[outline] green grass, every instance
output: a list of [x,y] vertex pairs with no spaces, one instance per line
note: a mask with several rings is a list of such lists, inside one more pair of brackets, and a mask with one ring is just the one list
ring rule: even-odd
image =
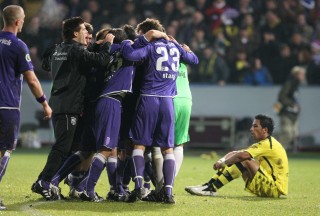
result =
[[[30,187],[43,167],[46,160],[48,150],[29,150],[17,149],[12,156],[6,173],[0,185],[0,195],[9,210],[5,211],[0,211],[0,215],[105,215],[200,215],[238,215],[320,215],[320,177],[319,172],[320,168],[320,154],[301,153],[289,156],[290,171],[289,184],[289,197],[278,199],[260,198],[256,197],[244,191],[244,182],[239,178],[220,190],[218,197],[198,197],[187,194],[184,190],[184,186],[198,184],[206,182],[213,175],[212,165],[213,161],[200,156],[200,152],[194,152],[191,150],[187,150],[183,166],[175,182],[174,194],[175,194],[176,205],[168,205],[162,204],[141,202],[133,203],[116,203],[112,202],[92,203],[77,201],[64,201],[46,202],[37,194],[31,193]],[[104,171],[97,185],[96,190],[99,194],[105,196],[108,191],[107,176]],[[67,195],[68,189],[65,185],[61,184],[63,194]]]

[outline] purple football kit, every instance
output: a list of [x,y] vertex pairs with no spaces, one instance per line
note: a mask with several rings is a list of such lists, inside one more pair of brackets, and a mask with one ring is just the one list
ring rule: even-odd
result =
[[28,48],[24,42],[18,38],[13,33],[0,31],[0,104],[0,150],[15,149],[17,143],[20,120],[20,114],[21,94],[23,77],[22,73],[29,70],[33,70],[33,66],[30,57]]
[[[121,103],[122,99],[128,92],[132,93],[132,82],[134,75],[134,67],[132,62],[129,62],[124,59],[122,61],[122,66],[116,71],[111,73],[107,79],[107,83],[100,96],[97,105],[95,117],[95,126],[97,150],[104,146],[110,149],[114,149],[118,144],[121,119]],[[111,48],[111,53],[113,53],[120,50],[120,44],[113,44]]]
[[[152,146],[153,144],[161,147],[165,149],[169,149],[174,147],[174,113],[173,98],[176,94],[176,78],[178,74],[178,70],[180,59],[187,63],[194,64],[198,63],[198,58],[192,53],[187,52],[174,42],[161,39],[148,43],[144,36],[140,36],[135,42],[132,47],[129,41],[122,42],[122,52],[124,57],[132,61],[143,61],[144,68],[141,88],[140,89],[140,97],[134,117],[131,133],[133,141],[135,145]],[[133,161],[131,167],[135,184],[135,189],[129,196],[128,201],[133,202],[142,197],[141,196],[142,181],[145,168],[144,150],[135,147],[132,154]],[[164,182],[164,188],[165,200],[172,200],[172,190],[174,182],[175,164],[175,159],[173,153],[166,152],[164,156],[163,168]],[[134,46],[138,47],[143,46],[135,49]]]
[[176,78],[178,74],[178,70],[180,59],[191,64],[196,64],[198,60],[194,54],[186,52],[178,45],[172,42],[162,39],[146,44],[144,36],[140,36],[135,43],[145,44],[145,46],[138,49],[134,49],[127,40],[122,43],[123,56],[133,61],[138,61],[145,60],[144,64],[145,66],[144,74],[140,91],[141,96],[137,107],[131,132],[132,137],[135,143],[147,146],[150,146],[154,143],[161,147],[174,148],[174,117],[173,98],[176,94]]

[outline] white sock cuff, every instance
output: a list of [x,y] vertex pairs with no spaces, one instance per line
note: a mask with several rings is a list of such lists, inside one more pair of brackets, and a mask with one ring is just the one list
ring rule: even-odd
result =
[[110,156],[109,158],[108,156],[107,163],[117,163],[117,158],[112,156]]
[[174,148],[174,152],[183,152],[184,150],[183,146],[178,146]]
[[6,157],[10,157],[11,156],[11,152],[7,151],[5,151],[4,156]]
[[132,153],[132,157],[137,156],[145,157],[144,156],[144,151],[141,149],[134,149]]
[[175,160],[174,154],[172,153],[166,153],[164,156],[164,160]]
[[153,147],[152,150],[152,154],[154,155],[161,154],[162,156],[161,148],[159,147]]
[[106,161],[106,159],[104,155],[100,153],[96,153],[94,156],[94,158],[100,159],[99,160],[103,163],[107,162]]

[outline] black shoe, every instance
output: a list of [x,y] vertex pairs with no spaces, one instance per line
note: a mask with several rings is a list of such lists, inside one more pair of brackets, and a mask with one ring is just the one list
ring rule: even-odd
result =
[[141,200],[142,196],[142,193],[141,188],[136,188],[138,189],[135,189],[132,191],[128,197],[127,203],[128,202],[135,202],[139,200]]
[[163,202],[166,204],[175,204],[175,199],[174,201],[173,195],[168,196],[170,195],[165,195]]
[[162,202],[163,200],[159,191],[158,193],[154,190],[152,190],[149,194],[141,199],[142,201],[153,202]]
[[125,193],[116,193],[115,197],[116,195],[115,201],[122,202],[127,202],[129,198],[129,194]]
[[117,201],[117,195],[115,191],[114,190],[110,190],[107,195],[106,198],[108,201]]
[[84,201],[95,202],[103,202],[103,198],[101,197],[95,192],[94,197],[90,197],[87,193],[85,190],[82,194],[81,192],[80,199]]
[[36,182],[32,185],[32,191],[41,195],[47,200],[52,200],[51,191],[51,190],[49,187],[48,189],[43,187],[42,185],[42,181],[40,180]]
[[0,211],[5,210],[7,209],[5,205],[4,205],[2,200],[0,200]]

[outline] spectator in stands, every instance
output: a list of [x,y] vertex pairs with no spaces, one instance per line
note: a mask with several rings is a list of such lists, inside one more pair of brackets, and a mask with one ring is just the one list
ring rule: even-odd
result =
[[245,74],[251,73],[250,72],[250,65],[247,53],[245,50],[237,50],[236,53],[236,57],[234,61],[232,63],[231,73],[230,78],[230,82],[234,84],[236,84],[243,83]]
[[202,56],[198,59],[200,59],[198,70],[193,75],[197,76],[192,78],[196,79],[195,80],[203,83],[207,83],[216,84],[220,86],[224,86],[226,83],[228,79],[229,73],[229,69],[226,63],[222,57],[212,48],[208,45],[203,51],[203,52]]
[[212,6],[209,6],[205,12],[205,16],[208,23],[210,27],[211,33],[212,35],[216,35],[217,32],[221,31],[222,26],[223,24],[221,18],[226,9],[229,8],[225,0],[214,0],[211,5]]
[[297,58],[296,58],[291,55],[291,51],[290,47],[286,44],[281,44],[279,50],[279,57],[275,58],[275,60],[271,71],[271,75],[275,84],[283,84],[286,80],[290,74],[291,69],[298,64]]
[[175,4],[173,0],[169,0],[164,3],[163,10],[159,12],[159,16],[162,17],[162,22],[164,26],[169,26],[170,24],[174,19],[175,15]]
[[248,72],[244,75],[244,79],[243,84],[249,85],[260,86],[267,86],[272,85],[272,78],[268,70],[265,66],[263,66],[260,59],[258,58],[254,58],[250,72]]
[[[205,35],[207,35],[209,34],[209,30],[207,27],[207,26],[204,21],[204,17],[202,13],[200,11],[196,11],[193,13],[192,20],[190,21],[185,23],[182,32],[183,37],[181,38],[186,44],[190,44],[193,34],[196,29],[200,29],[200,28],[204,31]],[[181,32],[181,29],[180,30]]]
[[296,32],[300,32],[301,36],[302,34],[302,39],[304,43],[310,43],[312,40],[314,34],[314,30],[313,29],[306,21],[306,19],[305,14],[301,13],[300,13],[297,18],[297,23],[294,27],[294,29]]
[[230,61],[231,60],[235,58],[236,52],[238,50],[246,50],[246,52],[248,56],[252,56],[257,47],[257,43],[256,42],[253,38],[249,36],[249,33],[246,27],[243,27],[239,29],[239,33],[236,37],[235,36],[231,42],[232,46],[229,46],[227,59]]
[[275,11],[268,10],[266,14],[266,24],[262,26],[261,30],[263,35],[266,32],[271,32],[274,34],[276,42],[277,41],[281,42],[285,42],[289,39],[288,38],[290,35],[288,27],[283,23]]
[[260,58],[262,62],[269,70],[271,74],[274,74],[274,72],[273,72],[277,66],[274,63],[276,59],[277,59],[279,55],[279,50],[278,52],[279,46],[279,41],[277,41],[274,33],[270,31],[265,31],[263,34],[263,39],[258,48],[256,54]]
[[246,29],[249,37],[253,39],[256,43],[260,42],[260,37],[259,33],[260,31],[258,26],[256,26],[254,18],[251,14],[247,14],[245,15],[244,15],[241,21],[240,26],[241,27]]
[[208,4],[209,2],[205,0],[195,0],[191,2],[191,7],[192,5],[195,9],[196,10],[200,11],[203,14],[205,14],[205,10],[208,8]]
[[307,68],[307,80],[308,84],[313,85],[320,85],[320,40],[312,42],[311,47],[312,56],[312,60],[309,64]]
[[202,53],[203,49],[209,46],[209,42],[208,41],[205,37],[206,36],[205,31],[204,29],[200,28],[194,30],[190,45],[191,50],[198,56],[200,56]]
[[309,45],[307,43],[303,42],[303,38],[300,32],[294,32],[291,37],[290,40],[289,45],[291,49],[292,55],[296,57],[300,51],[305,49],[309,49]]
[[281,16],[281,20],[290,28],[292,28],[296,23],[297,18],[297,14],[300,14],[304,12],[304,8],[302,6],[298,1],[299,0],[282,0],[284,1],[279,1],[279,15]]

